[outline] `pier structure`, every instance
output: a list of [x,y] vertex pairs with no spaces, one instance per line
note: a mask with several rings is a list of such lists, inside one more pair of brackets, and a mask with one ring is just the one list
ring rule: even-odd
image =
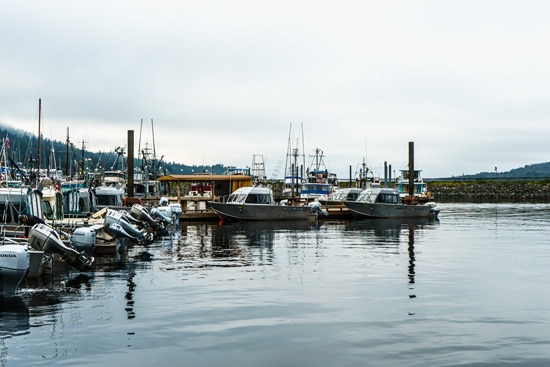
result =
[[[180,203],[182,208],[182,214],[179,221],[206,220],[217,220],[218,216],[214,212],[207,204],[208,201],[217,201],[227,196],[239,188],[252,185],[252,176],[242,174],[228,175],[198,174],[187,175],[179,174],[172,174],[159,177],[157,180],[161,183],[161,191],[166,198],[171,202]],[[151,202],[148,204],[155,204],[151,201],[157,202],[159,198],[150,198]]]

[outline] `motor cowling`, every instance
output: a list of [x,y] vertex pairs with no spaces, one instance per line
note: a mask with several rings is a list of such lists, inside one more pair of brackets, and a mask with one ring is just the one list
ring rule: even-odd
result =
[[84,253],[80,253],[75,249],[64,244],[58,233],[52,228],[44,224],[39,223],[34,225],[30,230],[29,235],[29,245],[36,250],[43,251],[46,253],[54,253],[61,256],[61,260],[66,262],[77,269],[83,271],[92,269],[94,260],[93,257],[87,257]]
[[96,241],[96,237],[97,235],[95,229],[88,227],[80,227],[75,229],[71,237],[71,243],[76,250],[87,255],[91,253],[95,245]]
[[0,294],[12,294],[16,292],[21,282],[27,274],[30,263],[30,255],[27,246],[16,244],[12,245],[4,245],[0,246]]

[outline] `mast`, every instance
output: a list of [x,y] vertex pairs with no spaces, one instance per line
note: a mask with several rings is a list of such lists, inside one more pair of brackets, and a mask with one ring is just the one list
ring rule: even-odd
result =
[[152,138],[153,142],[153,160],[152,158],[153,166],[153,175],[155,179],[157,178],[158,164],[156,156],[156,148],[154,130],[153,119],[151,119]]

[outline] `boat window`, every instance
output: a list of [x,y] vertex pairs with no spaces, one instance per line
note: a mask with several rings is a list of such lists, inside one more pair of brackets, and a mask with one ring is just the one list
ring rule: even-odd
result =
[[376,202],[382,203],[397,204],[398,202],[398,195],[394,194],[380,193],[382,194],[379,194],[376,200]]
[[249,194],[246,199],[245,203],[262,204],[270,204],[270,199],[269,195],[265,194]]
[[241,203],[245,201],[246,195],[241,193],[234,193],[230,195],[227,201],[229,203]]

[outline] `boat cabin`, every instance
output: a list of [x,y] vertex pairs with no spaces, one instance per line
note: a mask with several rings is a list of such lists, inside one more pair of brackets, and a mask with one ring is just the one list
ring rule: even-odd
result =
[[230,194],[226,202],[234,204],[257,204],[276,205],[273,197],[273,193],[271,189],[266,187],[242,187]]
[[[414,186],[413,195],[421,195],[426,194],[427,190],[427,186],[422,177],[421,170],[413,170],[413,182]],[[402,196],[409,195],[409,171],[405,169],[400,171],[400,177],[398,177],[396,184],[397,189]]]
[[318,199],[327,200],[330,196],[332,192],[332,186],[327,183],[311,183],[302,183],[300,186],[300,198],[305,200],[312,199]]
[[110,207],[122,207],[124,199],[125,193],[124,189],[111,186],[106,187],[104,186],[99,186],[92,190],[97,200],[97,208]]
[[330,198],[330,201],[353,201],[357,200],[358,196],[364,191],[362,188],[342,188],[335,191]]
[[371,188],[363,191],[358,197],[356,201],[359,201],[369,203],[375,203],[396,204],[400,204],[400,197],[399,192],[394,189],[388,188]]

